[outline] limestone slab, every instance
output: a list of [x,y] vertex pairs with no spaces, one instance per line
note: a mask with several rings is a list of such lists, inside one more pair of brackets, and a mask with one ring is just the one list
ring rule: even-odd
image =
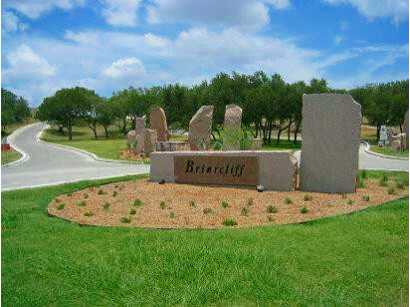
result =
[[340,94],[307,94],[303,95],[302,126],[302,146],[301,155],[300,186],[301,190],[307,191],[337,193],[348,193],[355,192],[355,180],[358,170],[358,155],[360,142],[361,112],[361,107],[350,95]]
[[150,125],[151,129],[153,129],[157,131],[157,137],[160,142],[168,141],[169,137],[169,135],[166,116],[164,111],[161,107],[157,107],[150,112]]
[[210,146],[212,125],[213,111],[214,107],[210,105],[204,105],[195,114],[190,121],[189,126],[188,140],[191,150],[207,150]]

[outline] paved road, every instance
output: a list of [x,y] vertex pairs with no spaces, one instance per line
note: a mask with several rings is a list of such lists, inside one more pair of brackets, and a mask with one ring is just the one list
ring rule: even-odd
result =
[[28,154],[28,159],[22,163],[5,167],[1,167],[2,176],[1,181],[3,191],[29,187],[52,185],[67,182],[73,182],[88,179],[106,178],[132,174],[140,174],[149,172],[149,165],[143,165],[97,161],[85,154],[73,150],[65,149],[38,140],[37,136],[44,127],[44,123],[37,123],[23,128],[15,134],[10,137],[9,141],[23,151]]

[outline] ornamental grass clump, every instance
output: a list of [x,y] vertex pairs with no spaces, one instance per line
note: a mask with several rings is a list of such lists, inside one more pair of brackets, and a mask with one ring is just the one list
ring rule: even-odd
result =
[[133,206],[138,207],[143,205],[143,203],[140,199],[136,199],[135,201],[134,199]]
[[65,205],[66,204],[62,203],[57,206],[57,210],[63,210],[65,206]]
[[212,213],[212,209],[210,208],[205,208],[204,210],[203,208],[203,213],[206,214],[211,214]]
[[311,201],[313,198],[311,195],[307,194],[305,194],[304,197],[304,201]]
[[222,201],[221,203],[221,207],[224,208],[228,208],[229,206],[228,202],[226,201]]
[[130,223],[131,221],[131,219],[127,217],[123,217],[120,219],[121,223]]
[[285,204],[292,204],[293,202],[291,198],[287,197],[286,197],[284,201]]
[[364,195],[362,198],[362,200],[366,201],[370,201],[370,196],[368,195]]
[[230,226],[235,226],[237,225],[237,221],[233,218],[226,218],[223,222],[222,224],[225,226],[232,227]]
[[165,201],[161,201],[160,203],[160,207],[163,211],[166,207]]
[[106,201],[103,205],[103,209],[106,210],[108,210],[110,208],[111,204],[107,202]]
[[195,201],[191,200],[193,201],[190,201],[190,205],[192,208],[196,208],[196,204]]
[[135,215],[136,214],[136,210],[134,209],[130,209],[129,215],[130,214],[131,215]]
[[89,211],[87,212],[86,213],[85,211],[84,216],[89,217],[93,216],[95,214],[93,212]]
[[86,202],[85,201],[81,201],[77,203],[77,206],[81,207],[85,207],[86,206]]
[[388,194],[391,195],[395,194],[395,189],[393,187],[389,187],[388,190]]
[[309,210],[305,207],[303,207],[300,209],[300,213],[304,214],[308,213]]
[[243,207],[241,210],[241,215],[244,216],[248,216],[249,212],[249,209],[247,207]]
[[272,205],[269,205],[267,208],[267,212],[270,213],[277,213],[277,211],[278,211],[276,207]]

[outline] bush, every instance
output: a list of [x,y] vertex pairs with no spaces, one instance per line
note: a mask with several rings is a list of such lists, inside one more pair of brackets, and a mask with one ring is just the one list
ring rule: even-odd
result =
[[395,189],[392,187],[391,186],[388,190],[388,194],[391,195],[395,194]]
[[137,214],[136,213],[136,210],[134,209],[130,209],[130,213],[128,214],[133,215]]
[[249,206],[247,207],[253,206],[254,202],[253,198],[249,198],[247,201],[246,205]]
[[115,197],[119,194],[118,193],[117,191],[114,191],[112,196]]
[[84,216],[90,217],[94,215],[94,213],[90,211],[86,212],[85,211]]
[[161,209],[165,209],[166,207],[165,201],[161,201],[160,203],[160,207]]
[[86,202],[85,201],[81,201],[77,203],[77,206],[81,207],[85,207],[86,206]]
[[290,199],[292,198],[286,197],[284,201],[285,204],[291,204],[294,202]]
[[123,217],[119,220],[123,223],[130,223],[131,221],[131,219],[127,217]]
[[274,222],[274,217],[270,215],[268,215],[268,221],[272,222],[273,220]]
[[271,205],[270,204],[267,208],[267,212],[270,213],[277,213],[277,208],[275,206]]
[[110,203],[106,202],[103,204],[103,209],[106,210],[108,210],[110,207]]
[[396,181],[396,188],[399,189],[404,189],[405,188],[405,184],[401,181]]
[[241,210],[241,215],[246,216],[248,216],[249,210],[247,207],[243,207]]
[[101,189],[99,190],[98,190],[97,194],[100,195],[102,195],[106,193]]
[[135,201],[134,199],[133,206],[138,207],[143,205],[143,203],[140,199],[136,199]]
[[223,208],[228,208],[229,206],[228,202],[227,201],[223,201],[222,200],[221,205]]
[[58,203],[62,201],[58,198],[56,198],[55,201],[57,203]]
[[361,198],[365,201],[370,201],[370,196],[369,195],[365,195]]
[[308,213],[309,210],[305,207],[303,207],[300,209],[300,213],[304,214]]
[[224,220],[222,224],[225,226],[236,226],[237,224],[236,220],[233,218],[228,218]]
[[170,218],[175,218],[175,213],[174,212],[170,212]]
[[57,210],[63,210],[65,206],[65,205],[66,204],[62,203],[57,206]]
[[304,201],[311,201],[313,198],[311,195],[305,194],[304,197]]
[[350,199],[349,199],[347,203],[349,205],[353,205],[354,203],[354,201]]
[[381,179],[385,182],[387,183],[389,180],[388,176],[385,172],[384,174],[383,172],[382,177]]
[[356,177],[356,184],[357,188],[365,188],[365,184],[364,179],[361,178],[359,174]]
[[212,209],[210,208],[207,208],[203,209],[203,211],[204,214],[208,214],[212,213]]
[[367,171],[366,170],[362,170],[360,173],[360,177],[363,179],[367,179],[368,177]]
[[85,200],[86,199],[90,196],[89,195],[85,193],[83,196]]
[[190,201],[190,206],[194,208],[196,208],[196,204],[195,201]]

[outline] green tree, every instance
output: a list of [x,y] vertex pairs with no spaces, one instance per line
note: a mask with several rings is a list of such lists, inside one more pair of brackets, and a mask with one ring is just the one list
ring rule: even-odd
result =
[[17,123],[21,123],[31,116],[31,112],[27,102],[24,98],[16,95],[10,91],[2,88],[1,91],[1,125],[2,134],[6,132],[8,126]]

